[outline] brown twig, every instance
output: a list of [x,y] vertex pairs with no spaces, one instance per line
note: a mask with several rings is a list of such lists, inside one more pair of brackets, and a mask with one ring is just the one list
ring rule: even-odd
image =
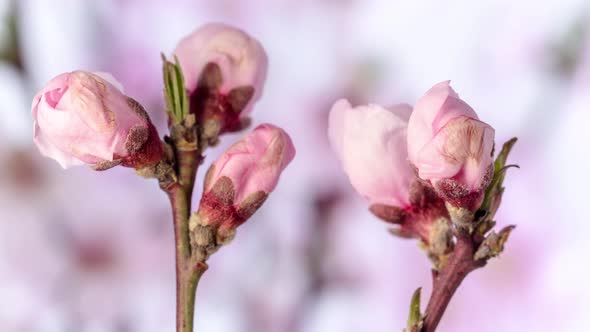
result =
[[438,325],[452,297],[462,282],[469,273],[485,265],[485,260],[474,260],[474,254],[478,247],[478,243],[471,237],[464,234],[458,234],[454,251],[447,264],[439,273],[433,272],[433,288],[431,296],[425,312],[424,325],[422,332],[434,332]]

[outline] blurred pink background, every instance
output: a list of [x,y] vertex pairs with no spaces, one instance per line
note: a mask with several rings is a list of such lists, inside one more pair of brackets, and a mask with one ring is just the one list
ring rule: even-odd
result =
[[[174,269],[173,238],[168,201],[155,182],[142,180],[129,169],[117,168],[99,174],[83,167],[64,171],[53,161],[41,157],[33,145],[29,103],[36,90],[57,74],[79,68],[112,72],[124,85],[127,93],[142,102],[162,129],[163,124],[160,52],[170,54],[178,40],[203,23],[219,20],[243,28],[263,42],[271,61],[265,91],[253,114],[255,123],[272,122],[286,129],[292,136],[299,153],[262,209],[240,229],[234,242],[213,256],[197,291],[196,332],[231,332],[402,331],[412,291],[422,285],[424,302],[430,290],[429,264],[414,242],[390,237],[386,225],[370,215],[360,197],[353,192],[330,149],[326,137],[327,111],[336,98],[347,97],[355,102],[412,103],[433,84],[450,78],[456,91],[496,130],[497,144],[517,135],[520,139],[510,159],[522,169],[509,171],[503,205],[497,218],[499,225],[518,224],[503,254],[484,269],[471,274],[455,296],[440,326],[439,331],[590,331],[590,288],[587,281],[590,225],[587,214],[589,150],[590,92],[590,6],[586,0],[524,1],[263,0],[161,1],[0,0],[0,321],[0,332],[157,332],[174,330]],[[220,146],[210,151],[206,165],[241,134],[225,136]]]

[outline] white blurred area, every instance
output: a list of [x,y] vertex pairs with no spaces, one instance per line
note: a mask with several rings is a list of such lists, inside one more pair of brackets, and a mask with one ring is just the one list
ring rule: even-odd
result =
[[[54,161],[40,157],[33,145],[29,103],[36,90],[57,74],[76,69],[109,71],[124,84],[127,93],[144,104],[161,129],[165,126],[160,93],[160,51],[169,54],[180,38],[205,22],[220,21],[238,26],[260,39],[269,54],[270,68],[264,94],[253,114],[255,123],[272,122],[288,130],[299,153],[282,177],[279,187],[253,219],[241,227],[234,242],[213,256],[197,291],[196,332],[315,332],[400,331],[405,325],[410,297],[415,288],[423,287],[423,302],[430,291],[430,266],[414,242],[390,237],[386,225],[370,215],[361,199],[353,192],[329,148],[326,137],[327,111],[336,98],[349,97],[353,102],[412,103],[433,84],[450,78],[456,91],[496,130],[497,145],[516,135],[520,138],[510,160],[522,168],[508,172],[507,188],[497,220],[499,225],[518,224],[503,254],[485,268],[470,275],[452,301],[438,330],[455,332],[590,331],[590,287],[587,282],[590,226],[586,207],[590,182],[584,174],[590,163],[590,130],[590,4],[587,0],[524,1],[262,0],[161,1],[151,0],[85,1],[75,0],[0,0],[0,264],[0,332],[157,332],[174,330],[174,264],[172,228],[167,200],[155,182],[142,180],[127,168],[98,173],[82,168],[63,171]],[[222,144],[209,153],[207,164],[239,135],[224,136]]]

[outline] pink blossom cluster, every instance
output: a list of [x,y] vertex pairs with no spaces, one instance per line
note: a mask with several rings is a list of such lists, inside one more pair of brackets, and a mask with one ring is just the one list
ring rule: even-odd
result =
[[[85,164],[97,170],[103,170],[119,165],[139,169],[155,165],[166,158],[162,142],[147,113],[139,102],[124,94],[122,86],[109,73],[78,71],[58,75],[42,88],[33,99],[34,141],[42,154],[55,160],[64,168]],[[249,114],[254,104],[261,96],[268,64],[266,53],[258,41],[241,30],[222,24],[207,24],[181,40],[174,52],[184,76],[185,85],[191,104],[190,110],[207,133],[211,121],[216,126],[215,137],[226,131],[240,129],[235,125]],[[296,153],[289,135],[282,129],[270,124],[262,124],[232,146],[213,164],[206,181],[200,210],[211,215],[202,222],[234,229],[253,213],[276,186],[281,173]],[[259,199],[252,203],[252,194]]]
[[403,225],[399,232],[403,236],[419,237],[428,244],[437,234],[434,229],[435,221],[441,217],[449,219],[445,204],[474,211],[479,207],[493,175],[492,154],[494,143],[494,128],[479,120],[475,111],[451,88],[449,80],[435,85],[420,98],[413,107],[404,103],[387,108],[372,104],[353,107],[347,100],[341,100],[335,103],[330,113],[329,126],[329,138],[353,187],[367,200],[373,213],[387,221]]

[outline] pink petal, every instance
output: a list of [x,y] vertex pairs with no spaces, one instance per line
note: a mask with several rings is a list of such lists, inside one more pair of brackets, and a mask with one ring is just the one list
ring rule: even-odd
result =
[[477,116],[471,107],[459,99],[458,95],[450,86],[450,81],[445,81],[437,84],[429,90],[418,100],[408,123],[408,152],[410,161],[415,164],[417,163],[417,154],[434,136],[448,121],[460,116],[466,116],[477,119]]
[[387,204],[402,207],[409,205],[409,185],[414,176],[407,160],[406,139],[406,118],[411,109],[408,105],[398,105],[389,110],[376,105],[352,107],[346,100],[339,100],[333,107],[330,113],[329,131],[329,138],[354,188],[372,204],[377,203]]
[[418,168],[420,178],[434,182],[443,179],[452,178],[465,185],[472,190],[480,190],[480,186],[492,161],[491,153],[494,139],[494,130],[488,125],[480,121],[466,117],[459,117],[447,123],[423,149],[419,151],[416,167]]
[[214,164],[214,172],[205,189],[206,192],[214,185],[219,178],[225,176],[231,179],[236,193],[235,201],[237,205],[249,195],[259,191],[269,193],[273,191],[277,184],[282,172],[295,156],[295,149],[289,135],[282,129],[269,124],[263,124],[254,129],[251,133],[230,147]]

